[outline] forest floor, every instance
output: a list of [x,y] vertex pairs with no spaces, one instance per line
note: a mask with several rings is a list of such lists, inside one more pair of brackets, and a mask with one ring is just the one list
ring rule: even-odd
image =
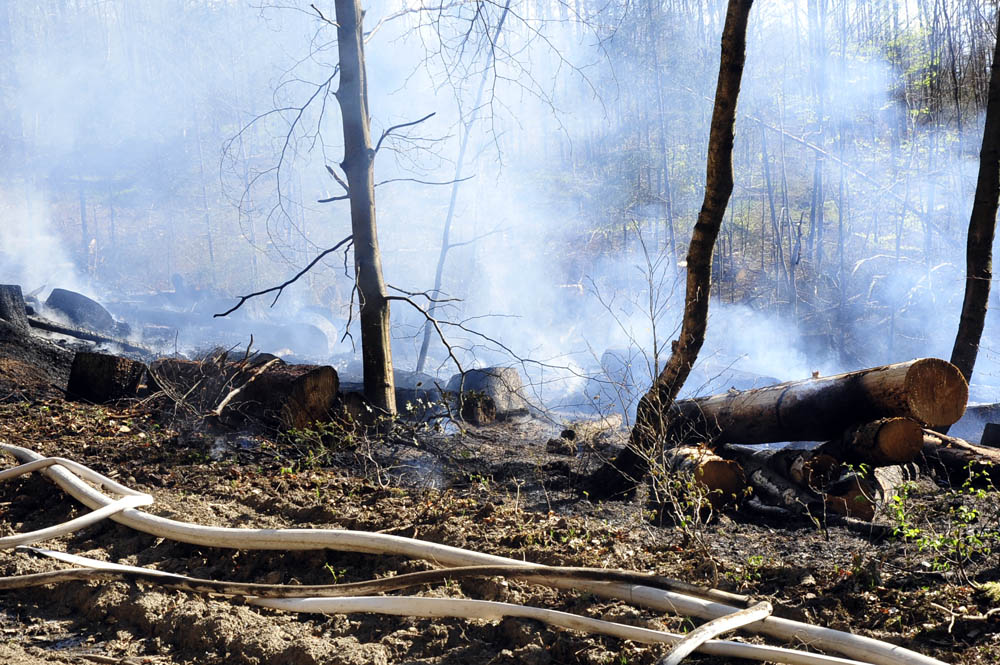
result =
[[[530,419],[449,433],[417,432],[395,446],[368,446],[363,440],[334,452],[306,433],[280,438],[210,434],[197,422],[150,403],[104,407],[68,402],[48,394],[23,391],[0,403],[0,441],[72,459],[155,496],[151,514],[208,525],[349,529],[396,534],[544,564],[620,568],[661,574],[772,601],[777,615],[882,639],[954,663],[1000,663],[1000,611],[998,555],[987,550],[996,543],[998,493],[943,490],[930,481],[918,483],[896,509],[871,526],[837,525],[737,511],[681,526],[657,523],[663,512],[647,501],[590,503],[575,490],[580,476],[597,461],[597,455],[547,453],[546,442],[561,431],[558,423]],[[284,665],[390,663],[653,664],[667,648],[575,633],[516,618],[493,621],[362,615],[292,615],[211,596],[170,590],[140,582],[71,582],[0,594],[0,662],[19,665],[41,663],[263,664]],[[253,582],[322,584],[363,580],[432,568],[428,563],[401,558],[329,551],[269,552],[204,548],[156,538],[107,521],[43,545],[86,556],[205,578]],[[557,609],[630,624],[682,632],[692,629],[692,621],[582,594],[498,579],[461,581],[409,593],[504,601]],[[0,483],[0,536],[37,529],[83,514],[87,510],[37,473]],[[0,575],[22,575],[66,566],[8,549],[0,552]],[[612,453],[622,434],[611,432],[598,437],[597,450]],[[980,512],[956,525],[959,504]],[[892,532],[902,524],[911,530],[908,539]],[[694,655],[691,662],[732,662]]]

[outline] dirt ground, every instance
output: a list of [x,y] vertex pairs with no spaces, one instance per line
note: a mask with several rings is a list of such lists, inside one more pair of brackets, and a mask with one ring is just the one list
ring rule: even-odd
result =
[[[546,441],[560,432],[561,423],[529,419],[450,433],[412,430],[393,444],[339,443],[306,432],[279,439],[234,433],[217,434],[154,403],[102,407],[69,402],[45,393],[17,391],[0,404],[0,441],[73,459],[156,497],[151,514],[208,525],[352,529],[401,535],[546,564],[608,567],[658,573],[772,601],[778,615],[883,639],[953,663],[1000,663],[1000,618],[999,582],[997,492],[948,491],[925,479],[875,525],[831,524],[743,510],[715,517],[710,523],[660,524],[664,511],[646,501],[593,505],[577,492],[578,477],[621,440],[614,431],[582,443],[575,456],[546,452]],[[362,615],[297,615],[252,607],[225,597],[174,591],[143,582],[70,582],[18,591],[0,591],[0,662],[16,664],[57,663],[345,665],[402,663],[655,664],[667,648],[575,633],[520,619],[490,621]],[[267,552],[204,548],[163,540],[108,521],[43,545],[86,556],[205,578],[254,582],[324,584],[364,580],[432,568],[426,561],[329,551]],[[408,591],[420,595],[498,600],[564,610],[625,623],[682,632],[692,629],[693,621],[580,594],[491,577]],[[81,515],[85,510],[42,476],[35,474],[0,483],[0,536],[37,529]],[[0,552],[0,575],[11,576],[62,568],[66,565],[7,549]],[[692,662],[723,663],[724,659],[692,656]],[[892,532],[901,526],[913,529],[907,538]]]

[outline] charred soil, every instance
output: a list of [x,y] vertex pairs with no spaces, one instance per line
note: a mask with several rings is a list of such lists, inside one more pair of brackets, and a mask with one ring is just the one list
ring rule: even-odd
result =
[[[220,526],[337,528],[391,533],[546,564],[618,568],[657,573],[772,601],[778,615],[883,639],[955,663],[1000,663],[999,571],[995,552],[998,495],[992,488],[945,490],[927,479],[914,484],[871,525],[835,524],[742,511],[684,521],[648,501],[593,504],[578,492],[580,476],[615,450],[623,435],[612,431],[578,443],[574,456],[546,445],[562,424],[529,419],[450,433],[407,429],[391,444],[333,437],[329,432],[299,431],[282,437],[212,432],[155,404],[84,405],[22,388],[0,403],[0,441],[72,459],[156,497],[148,512],[173,519]],[[251,607],[242,602],[127,582],[73,582],[0,594],[0,660],[14,665],[65,662],[288,664],[419,663],[654,663],[667,649],[561,630],[515,618],[497,622],[359,615],[295,615]],[[362,580],[432,568],[430,563],[396,557],[333,552],[253,552],[199,547],[162,540],[107,521],[44,545],[87,556],[204,578],[252,582],[324,584]],[[496,578],[460,581],[410,592],[422,595],[497,600],[558,609],[630,624],[685,632],[693,622],[581,594]],[[0,483],[0,536],[37,529],[84,514],[85,509],[39,474]],[[0,552],[0,575],[12,576],[61,568],[60,564],[8,550]],[[724,660],[694,656],[695,662],[720,663]]]

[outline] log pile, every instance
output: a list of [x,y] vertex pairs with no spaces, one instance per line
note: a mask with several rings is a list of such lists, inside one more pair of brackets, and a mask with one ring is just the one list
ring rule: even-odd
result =
[[[939,359],[919,359],[845,374],[674,402],[670,414],[670,444],[662,458],[663,469],[689,471],[710,495],[735,502],[742,496],[790,511],[841,515],[870,521],[900,483],[913,478],[917,463],[928,473],[952,479],[965,479],[971,471],[978,478],[1000,482],[1000,450],[976,445],[932,431],[950,425],[963,416],[968,396],[968,385],[956,367]],[[753,449],[752,445],[796,441],[821,442],[809,448]]]

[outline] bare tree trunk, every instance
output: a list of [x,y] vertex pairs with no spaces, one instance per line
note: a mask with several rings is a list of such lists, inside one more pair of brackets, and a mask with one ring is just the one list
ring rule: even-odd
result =
[[341,109],[344,136],[345,156],[341,166],[345,173],[349,189],[356,279],[359,300],[365,396],[373,406],[390,414],[396,414],[395,395],[389,329],[389,305],[382,273],[376,226],[373,169],[374,153],[370,132],[367,92],[367,77],[364,57],[362,27],[363,14],[359,0],[336,0],[335,5],[338,34],[340,81],[336,96]]
[[959,325],[950,361],[958,367],[967,380],[971,379],[985,322],[992,275],[992,251],[1000,191],[1000,39],[998,39],[991,69],[984,130],[977,186],[970,220],[967,243],[967,268],[966,287]]
[[736,106],[744,67],[747,20],[754,0],[729,0],[722,36],[720,66],[708,147],[706,183],[703,205],[695,225],[687,257],[687,279],[685,303],[680,338],[673,343],[673,352],[648,393],[640,400],[629,444],[612,462],[601,467],[590,479],[588,491],[591,498],[605,498],[628,493],[634,489],[666,442],[669,408],[689,374],[704,340],[707,323],[713,250],[733,187],[732,157]]

